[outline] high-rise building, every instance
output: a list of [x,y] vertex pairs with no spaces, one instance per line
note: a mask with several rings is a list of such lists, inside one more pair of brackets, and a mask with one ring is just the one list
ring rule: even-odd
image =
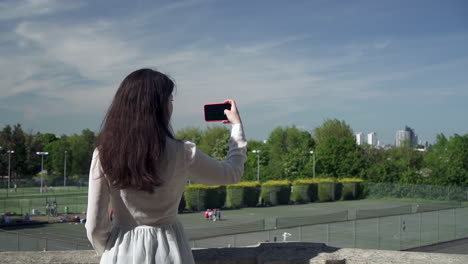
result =
[[376,132],[371,132],[367,134],[367,144],[368,144],[375,147],[377,146],[377,136]]
[[416,146],[418,142],[418,138],[413,129],[407,126],[405,126],[405,129],[396,131],[395,140],[395,145],[398,147],[403,146],[405,143],[410,145],[412,147]]
[[357,145],[361,145],[365,143],[364,138],[364,134],[361,132],[360,132],[356,134],[356,143]]

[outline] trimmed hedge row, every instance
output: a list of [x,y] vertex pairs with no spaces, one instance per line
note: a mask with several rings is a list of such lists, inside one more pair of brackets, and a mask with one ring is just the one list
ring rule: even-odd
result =
[[289,181],[268,181],[261,185],[260,205],[270,206],[271,205],[275,205],[288,204],[290,199],[291,189],[291,185]]
[[241,182],[241,183],[229,185],[226,186],[226,208],[230,208],[253,207],[257,205],[259,198],[260,190],[260,186],[261,186],[259,182]]
[[318,201],[323,202],[328,201],[357,199],[363,197],[361,183],[362,179],[341,179],[338,181],[333,178],[318,178],[316,179],[300,179],[296,180],[292,183],[286,180],[282,181],[268,181],[262,184],[259,182],[245,182],[224,186],[207,186],[199,184],[194,184],[186,186],[185,192],[179,205],[179,211],[184,209],[200,211],[210,208],[236,208],[260,206],[269,206],[296,203],[294,204],[314,202]]

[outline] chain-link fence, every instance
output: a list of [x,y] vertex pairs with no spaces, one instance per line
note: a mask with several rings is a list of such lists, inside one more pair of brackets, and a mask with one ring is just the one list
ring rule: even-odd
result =
[[42,215],[46,215],[47,211],[47,202],[52,207],[54,200],[57,204],[58,214],[73,214],[71,213],[79,214],[86,211],[87,203],[87,194],[81,195],[45,195],[33,198],[19,199],[0,199],[0,212],[9,212],[23,215],[27,213],[32,215],[37,214]]
[[[321,242],[331,246],[339,247],[396,250],[400,250],[423,246],[456,239],[468,237],[468,207],[460,207],[426,212],[422,211],[400,215],[393,215],[370,218],[366,217],[371,215],[370,210],[365,210],[367,214],[356,213],[356,217],[365,215],[364,219],[354,218],[356,219],[326,223],[303,225],[303,221],[297,221],[296,227],[292,224],[298,217],[292,217],[288,223],[285,218],[276,222],[281,224],[274,229],[227,235],[202,239],[192,238],[192,247],[208,248],[213,247],[233,247],[254,245],[260,242],[292,241],[309,242]],[[309,219],[316,218],[310,223],[319,222],[332,216],[345,218],[342,212],[322,216],[308,217]],[[399,210],[408,210],[408,207],[401,207],[397,209],[391,209],[390,213]]]
[[93,250],[91,244],[87,243],[82,243],[74,242],[70,239],[68,240],[54,239],[41,237],[28,234],[22,234],[18,232],[8,231],[0,229],[0,241],[3,241],[0,244],[0,251],[49,251],[56,250],[54,251],[73,250]]

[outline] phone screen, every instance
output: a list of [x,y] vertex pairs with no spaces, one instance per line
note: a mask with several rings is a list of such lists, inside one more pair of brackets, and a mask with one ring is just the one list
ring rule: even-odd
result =
[[208,104],[204,106],[205,120],[206,121],[221,121],[228,120],[224,112],[225,109],[231,109],[231,104],[225,103],[222,103],[218,104]]

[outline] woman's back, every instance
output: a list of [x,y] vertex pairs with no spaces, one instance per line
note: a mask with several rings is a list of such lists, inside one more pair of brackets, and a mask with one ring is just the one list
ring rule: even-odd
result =
[[[235,102],[231,100],[225,101],[232,104],[231,110],[225,112],[232,124],[231,136],[229,140],[229,150],[225,161],[217,161],[196,148],[195,144],[174,139],[168,124],[172,111],[172,95],[173,83],[165,76],[152,70],[142,69],[131,74],[122,82],[106,118],[93,157],[90,172],[86,228],[88,237],[98,254],[102,254],[101,263],[193,263],[190,246],[180,223],[177,218],[178,206],[188,179],[207,185],[229,184],[238,182],[242,176],[246,159],[246,142]],[[146,121],[155,119],[159,125],[146,124]],[[150,130],[156,130],[158,135],[155,141]],[[145,94],[151,94],[156,100],[148,100]],[[108,216],[109,208],[113,213],[113,220]],[[132,119],[133,114],[138,117]]]

